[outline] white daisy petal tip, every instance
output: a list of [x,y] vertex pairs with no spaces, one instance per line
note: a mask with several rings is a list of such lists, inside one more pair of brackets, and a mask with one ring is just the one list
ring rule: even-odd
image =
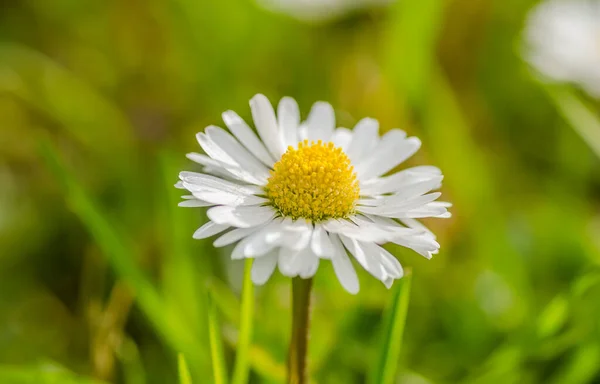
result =
[[254,122],[260,137],[264,143],[266,147],[273,157],[278,158],[285,152],[282,138],[279,133],[279,128],[275,112],[272,105],[266,96],[262,94],[256,94],[250,101],[250,106]]
[[313,104],[307,120],[307,139],[310,141],[316,141],[321,140],[325,142],[330,140],[334,132],[335,126],[335,115],[333,107],[328,102],[318,101]]
[[259,285],[264,285],[269,279],[273,273],[277,265],[277,259],[278,261],[277,253],[273,252],[273,253],[257,259],[253,260],[251,272],[251,278],[254,284]]
[[212,236],[222,232],[229,228],[229,226],[224,224],[217,224],[211,221],[205,224],[194,232],[193,237],[195,239],[204,239]]
[[227,110],[221,114],[223,122],[228,126],[239,123],[243,122],[243,121],[239,116],[238,114],[233,111],[229,110]]
[[385,278],[387,279],[382,280],[382,282],[387,289],[391,289],[392,286],[395,280],[395,279],[391,277]]

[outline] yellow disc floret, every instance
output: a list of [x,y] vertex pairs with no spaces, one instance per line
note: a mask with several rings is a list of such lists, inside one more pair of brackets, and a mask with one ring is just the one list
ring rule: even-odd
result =
[[294,219],[303,218],[315,222],[321,221],[331,218],[346,218],[354,212],[356,202],[359,196],[359,187],[356,175],[349,159],[341,148],[335,147],[333,143],[311,142],[306,141],[299,143],[297,150],[290,146],[287,151],[274,166],[265,188],[267,196],[275,208],[285,217],[290,217]]

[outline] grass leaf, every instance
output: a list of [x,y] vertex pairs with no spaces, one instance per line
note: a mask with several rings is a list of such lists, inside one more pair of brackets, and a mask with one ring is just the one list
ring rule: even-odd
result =
[[121,365],[123,373],[124,381],[127,384],[142,384],[147,382],[147,377],[138,347],[132,338],[125,338],[117,351],[117,356]]
[[13,384],[100,384],[104,384],[106,382],[90,378],[87,378],[77,375],[54,363],[46,363],[34,366],[24,366],[0,365],[0,383]]
[[[213,299],[213,303],[218,311],[222,314],[225,321],[239,328],[241,320],[240,307],[240,301],[225,283],[217,279],[209,279],[207,286],[209,292]],[[270,382],[281,382],[285,380],[286,374],[286,367],[276,359],[266,350],[256,345],[251,345],[249,355],[249,363],[252,369],[266,380]],[[225,332],[223,336],[226,343],[233,348],[237,348],[238,339],[229,332]]]
[[161,288],[164,300],[184,314],[189,321],[200,329],[206,329],[205,318],[206,309],[204,297],[202,297],[202,286],[206,280],[206,274],[211,272],[209,268],[197,268],[195,264],[192,249],[193,242],[192,235],[194,226],[198,223],[190,220],[189,209],[178,207],[182,195],[181,190],[176,189],[173,185],[181,165],[168,150],[164,150],[160,156],[161,185],[162,189],[158,195],[160,200],[157,204],[161,209],[157,210],[160,215],[159,226],[160,235],[164,235],[163,247],[162,282]]
[[179,352],[178,357],[178,370],[179,374],[180,384],[192,384],[191,376],[189,370],[187,363],[183,354]]
[[388,36],[387,67],[390,77],[405,94],[413,105],[419,105],[423,100],[425,90],[429,89],[428,84],[430,80],[437,39],[441,23],[441,19],[445,2],[441,0],[424,0],[420,1],[401,1],[394,3]]
[[254,311],[254,305],[253,284],[251,278],[252,259],[246,259],[245,264],[242,294],[241,309],[241,319],[237,345],[237,351],[232,380],[232,384],[246,384],[248,380],[250,364],[249,363],[249,353],[251,342]]
[[240,310],[241,304],[238,298],[224,282],[214,278],[209,278],[207,284],[207,288],[214,300],[214,303],[226,320],[236,326],[239,326],[241,319]]
[[214,301],[210,292],[207,293],[208,306],[207,310],[209,334],[213,373],[213,382],[216,384],[223,384],[227,383],[227,373],[222,340],[222,336],[216,308]]
[[69,205],[91,234],[110,264],[133,292],[139,305],[145,314],[174,350],[182,350],[199,365],[207,360],[206,352],[194,347],[196,343],[195,330],[190,327],[179,313],[175,313],[172,306],[168,306],[142,271],[135,263],[132,248],[127,246],[127,242],[116,232],[108,219],[62,162],[56,150],[49,140],[41,140],[40,147],[40,152],[46,163],[61,183]]
[[537,322],[538,337],[543,338],[553,336],[563,327],[568,318],[569,312],[569,298],[563,294],[559,294],[550,301],[540,315]]
[[378,359],[373,369],[369,378],[369,383],[374,384],[389,384],[394,383],[401,349],[410,295],[412,274],[410,270],[406,270],[403,278],[397,282],[394,288],[393,295],[389,306],[385,312],[383,331],[381,335],[381,342]]
[[594,114],[588,106],[573,92],[569,90],[547,87],[546,89],[552,100],[562,115],[571,126],[581,137],[600,159],[600,118]]

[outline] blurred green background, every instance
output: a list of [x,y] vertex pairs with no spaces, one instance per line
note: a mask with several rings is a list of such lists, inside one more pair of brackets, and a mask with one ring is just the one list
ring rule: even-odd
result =
[[[306,22],[264,9],[247,0],[0,0],[0,383],[177,383],[177,353],[185,355],[194,383],[213,383],[207,313],[217,316],[223,335],[226,366],[233,366],[240,321],[240,295],[244,263],[228,261],[228,249],[213,250],[210,240],[194,241],[191,234],[207,219],[201,209],[177,208],[180,193],[172,187],[180,170],[198,169],[184,155],[199,148],[193,135],[209,124],[221,125],[220,112],[231,108],[249,120],[248,100],[259,91],[275,102],[285,95],[296,97],[305,116],[314,100],[327,100],[335,107],[339,126],[351,126],[365,115],[379,119],[384,130],[399,127],[423,140],[423,149],[408,163],[439,165],[445,175],[443,200],[454,202],[452,219],[427,221],[443,248],[430,262],[408,249],[389,247],[405,266],[413,269],[411,296],[396,383],[600,383],[600,161],[592,149],[600,104],[572,87],[543,85],[519,56],[521,30],[532,0],[403,0],[386,7],[357,10],[318,22]],[[311,376],[315,383],[364,383],[381,341],[382,315],[393,294],[360,268],[361,293],[352,297],[341,288],[329,263],[322,263],[315,279],[313,324],[310,351]],[[264,287],[256,287],[250,379],[252,383],[275,383],[283,381],[290,320],[289,281],[277,273]],[[593,129],[585,141],[577,132]]]

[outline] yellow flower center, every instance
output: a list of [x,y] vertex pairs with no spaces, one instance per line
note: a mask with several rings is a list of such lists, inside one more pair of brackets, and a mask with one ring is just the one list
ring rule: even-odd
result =
[[359,197],[359,187],[356,175],[349,159],[341,148],[335,147],[333,143],[311,142],[306,141],[299,143],[297,150],[290,146],[273,168],[271,175],[265,188],[267,196],[273,205],[283,216],[295,219],[302,218],[315,222],[321,221],[331,218],[345,218],[354,212],[355,204]]

